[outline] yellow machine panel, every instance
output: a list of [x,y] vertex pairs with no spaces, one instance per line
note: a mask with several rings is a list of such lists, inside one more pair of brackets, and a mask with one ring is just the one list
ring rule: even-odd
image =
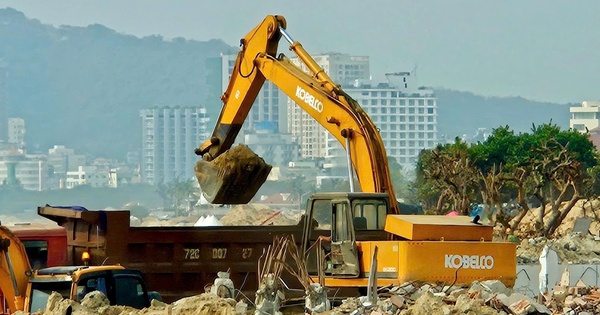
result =
[[477,224],[473,223],[471,217],[465,216],[418,215],[388,215],[386,219],[385,230],[390,233],[397,235],[408,240],[421,241],[427,241],[425,240],[436,241],[442,240],[449,241],[491,241],[493,236],[493,227],[489,225]]
[[[360,262],[361,266],[370,266],[364,269],[370,269],[371,262],[375,247],[376,245],[378,248],[378,252],[377,259],[378,257],[377,274],[378,278],[384,278],[397,279],[398,274],[399,252],[398,241],[378,241],[376,242],[357,242],[357,247],[362,254],[360,257]],[[361,270],[365,275],[369,273],[370,270]]]
[[343,279],[327,278],[324,283],[329,286],[357,286],[366,285],[371,261],[375,246],[378,246],[377,279],[378,286],[395,285],[413,281],[438,282],[449,284],[467,284],[473,281],[498,280],[510,287],[514,286],[516,279],[516,244],[508,242],[437,241],[374,241],[372,242],[357,242],[358,248],[362,253],[360,264],[366,268],[361,271],[361,277],[354,279]]

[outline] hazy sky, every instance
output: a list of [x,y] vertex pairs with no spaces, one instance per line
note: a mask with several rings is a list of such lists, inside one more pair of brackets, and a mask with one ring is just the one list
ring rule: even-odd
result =
[[[269,14],[280,14],[286,16],[288,32],[312,54],[335,51],[349,54],[370,56],[372,73],[375,78],[383,78],[384,72],[411,71],[416,65],[419,85],[438,86],[490,96],[521,96],[531,99],[564,103],[600,99],[600,1],[592,0],[564,1],[532,1],[514,0],[494,1],[472,0],[456,1],[342,0],[262,1],[240,0],[190,1],[172,0],[106,0],[80,1],[0,0],[0,7],[12,7],[46,24],[87,26],[95,23],[102,24],[119,32],[139,36],[159,34],[166,38],[181,37],[199,40],[219,38],[232,45],[237,45],[242,37]],[[281,47],[280,52],[289,53],[286,47]]]

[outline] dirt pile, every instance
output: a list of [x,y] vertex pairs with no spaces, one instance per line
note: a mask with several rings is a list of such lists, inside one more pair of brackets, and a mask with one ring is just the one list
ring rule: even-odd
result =
[[167,314],[174,315],[234,315],[236,302],[232,299],[226,299],[220,298],[213,294],[207,293],[181,299],[170,304],[166,304],[159,301],[153,300],[151,306],[140,310],[126,306],[110,306],[108,300],[104,294],[98,291],[94,291],[87,294],[80,303],[67,299],[63,299],[59,294],[55,292],[50,296],[45,311],[41,314],[46,315],[63,315],[67,314],[80,315],[161,315]]
[[216,204],[245,204],[249,202],[261,186],[265,181],[272,167],[247,147],[241,144],[236,147],[230,149],[220,155],[210,162],[202,160],[198,161],[195,166],[195,173],[205,198],[210,202]]
[[144,218],[138,226],[193,226],[197,222],[200,217],[198,216],[180,216],[164,220],[151,216],[147,216],[149,217]]
[[263,205],[255,204],[250,204],[246,205],[237,205],[227,214],[219,220],[225,225],[295,225],[299,222],[297,216],[290,215],[282,211],[272,209]]

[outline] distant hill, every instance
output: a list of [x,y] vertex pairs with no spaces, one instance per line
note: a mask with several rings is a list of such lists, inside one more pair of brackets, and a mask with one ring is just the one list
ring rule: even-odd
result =
[[519,97],[486,97],[467,92],[463,92],[439,88],[434,90],[437,97],[438,115],[438,131],[440,135],[445,135],[447,139],[452,139],[457,136],[467,135],[472,136],[476,133],[478,128],[485,128],[489,132],[496,128],[507,125],[517,133],[530,132],[533,124],[538,125],[551,122],[565,130],[569,128],[569,104],[561,104],[532,101]]
[[[24,13],[11,9],[1,9],[0,14],[0,55],[9,73],[7,84],[9,116],[25,118],[26,124],[26,140],[29,150],[39,148],[45,151],[53,144],[64,144],[81,152],[123,159],[127,150],[139,148],[141,140],[139,109],[157,106],[204,106],[211,93],[210,85],[206,83],[211,68],[207,65],[207,58],[219,57],[221,53],[231,53],[238,50],[220,40],[195,41],[178,38],[168,41],[159,36],[151,36],[142,38],[118,33],[101,25],[82,27],[63,26],[56,28],[25,17]],[[219,88],[209,109],[214,114],[220,109],[220,77]]]
[[[206,105],[213,120],[220,110],[221,76],[219,65],[215,62],[221,53],[235,53],[239,48],[228,45],[221,40],[197,41],[180,38],[165,40],[161,36],[137,37],[120,33],[98,24],[85,27],[62,26],[57,28],[26,17],[23,13],[12,9],[0,9],[0,59],[9,73],[6,87],[10,117],[22,117],[26,122],[26,139],[28,151],[45,151],[54,144],[63,144],[85,154],[123,159],[128,150],[139,149],[141,145],[139,109],[157,106],[183,106]],[[540,124],[552,121],[562,127],[568,128],[568,107],[564,105],[535,102],[520,98],[505,98],[485,97],[466,92],[437,89],[439,132],[450,138],[464,134],[472,135],[480,128],[491,129],[508,124],[517,132],[527,132],[533,123]]]

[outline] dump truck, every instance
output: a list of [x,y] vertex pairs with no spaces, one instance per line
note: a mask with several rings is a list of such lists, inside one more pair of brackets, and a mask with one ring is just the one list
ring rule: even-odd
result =
[[10,229],[0,225],[0,287],[2,291],[8,312],[13,313],[19,311],[30,312],[43,311],[51,293],[58,292],[65,298],[69,298],[75,301],[81,301],[86,293],[98,290],[103,292],[108,298],[111,305],[125,305],[140,308],[146,307],[150,305],[151,298],[159,298],[158,294],[148,292],[141,271],[128,269],[120,265],[89,266],[87,261],[79,265],[58,266],[36,269],[32,269],[25,245],[20,240]]
[[[269,225],[263,226],[209,226],[205,227],[185,226],[130,226],[130,212],[126,210],[78,210],[46,205],[37,208],[39,215],[56,222],[66,229],[68,242],[67,254],[68,260],[74,264],[82,264],[82,253],[89,252],[91,265],[118,263],[128,268],[140,270],[143,274],[149,290],[158,291],[165,302],[171,303],[181,298],[204,293],[206,287],[212,285],[219,272],[228,272],[238,292],[252,298],[258,286],[257,272],[259,258],[272,243],[275,235],[293,235],[300,241],[304,223],[286,226]],[[289,278],[290,286],[295,286],[294,279]]]
[[[320,250],[321,246],[313,246],[323,234],[315,231],[311,224],[326,231],[331,242],[331,252],[325,256],[309,252],[306,259],[315,261],[313,256],[328,257],[312,272],[325,271],[325,286],[342,287],[366,286],[374,261],[371,256],[378,250],[380,263],[376,264],[376,273],[380,285],[399,284],[403,281],[442,281],[459,284],[475,280],[500,279],[507,285],[512,286],[516,278],[516,247],[513,243],[492,241],[492,227],[483,225],[467,217],[402,216],[394,193],[385,148],[377,127],[363,109],[340,85],[335,83],[303,47],[286,30],[287,23],[283,16],[269,15],[240,40],[241,48],[237,56],[227,89],[222,96],[223,106],[212,135],[194,151],[203,158],[195,164],[196,176],[206,199],[212,203],[225,204],[248,203],[264,181],[270,166],[258,156],[241,150],[237,147],[231,148],[264,82],[268,80],[276,86],[339,141],[347,154],[350,192],[314,195],[308,202],[302,237],[302,250]],[[289,49],[297,56],[300,66],[277,50],[281,38],[289,43]],[[358,181],[360,192],[354,192],[354,173]]]

